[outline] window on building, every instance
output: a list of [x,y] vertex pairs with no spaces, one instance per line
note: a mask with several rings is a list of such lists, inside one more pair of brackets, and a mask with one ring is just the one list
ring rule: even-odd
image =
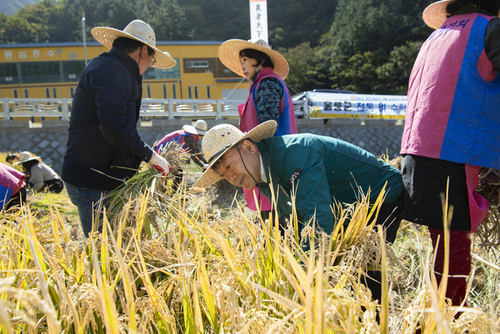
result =
[[45,89],[46,93],[46,98],[50,98],[50,89],[48,88]]
[[25,84],[36,83],[69,82],[78,81],[85,66],[84,61],[41,61],[37,62],[27,62],[5,63],[0,64],[0,85],[21,83]]
[[180,69],[179,60],[180,59],[176,58],[174,59],[178,62],[177,63],[173,68],[163,69],[149,67],[143,74],[143,80],[158,79],[180,79],[181,75],[180,74]]
[[194,98],[197,99],[198,99],[198,87],[196,86],[194,86]]
[[147,84],[147,98],[151,98],[151,89],[150,84]]
[[177,98],[176,91],[176,84],[174,84],[176,83],[172,84],[172,93],[173,99],[176,99]]
[[191,99],[192,99],[192,88],[190,85],[188,88],[188,98]]
[[211,97],[210,86],[207,86],[207,99],[211,99]]
[[17,89],[14,89],[13,92],[14,98],[18,98],[18,94]]
[[163,98],[166,99],[167,99],[167,87],[165,83],[162,85],[163,89]]
[[84,61],[63,61],[62,64],[62,70],[64,74],[64,81],[67,82],[72,82],[79,81],[82,72],[85,67],[85,65]]
[[52,89],[53,93],[53,97],[56,98],[57,98],[57,88],[53,87]]
[[29,98],[29,94],[28,89],[24,89],[24,94],[25,98]]
[[0,85],[16,84],[19,83],[18,78],[18,76],[17,63],[0,63]]
[[40,83],[57,82],[61,82],[61,73],[60,62],[56,61],[52,62],[24,62],[20,63],[20,74],[23,83]]
[[73,98],[74,94],[74,87],[70,87],[70,97]]
[[189,68],[208,68],[209,66],[209,62],[207,61],[187,61],[186,63],[186,67]]

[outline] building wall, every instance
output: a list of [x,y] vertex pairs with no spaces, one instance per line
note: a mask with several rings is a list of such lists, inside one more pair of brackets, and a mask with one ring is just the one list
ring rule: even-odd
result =
[[[310,133],[335,137],[359,146],[379,156],[388,152],[390,158],[397,156],[399,152],[403,127],[390,120],[366,120],[363,126],[359,120],[351,119],[330,119],[327,125],[321,120],[297,119],[298,133]],[[28,122],[22,121],[13,122],[1,121],[0,126],[0,152],[12,152],[29,151],[41,157],[45,163],[52,166],[56,172],[61,173],[63,157],[65,153],[69,123],[64,121],[51,121],[43,122],[43,128],[29,129]],[[144,141],[151,146],[167,133],[180,129],[184,124],[191,124],[190,120],[175,119],[177,120],[155,120],[152,127],[145,127],[139,128],[139,132]],[[208,126],[212,127],[223,122],[238,125],[238,119],[221,121],[207,120]]]
[[[84,65],[85,53],[82,43],[34,43],[32,44],[0,44],[0,96],[11,98],[25,98],[25,88],[29,93],[29,98],[54,98],[54,88],[58,98],[71,98],[70,86],[75,90]],[[143,75],[143,98],[152,98],[161,99],[166,98],[189,99],[188,91],[190,86],[192,91],[197,87],[198,93],[198,99],[207,99],[207,87],[209,87],[211,100],[223,98],[222,89],[232,89],[238,84],[240,77],[226,68],[218,58],[218,50],[221,43],[208,41],[203,42],[191,41],[179,42],[158,42],[157,46],[160,50],[168,52],[179,64],[173,69],[176,75],[167,75],[165,70],[150,68]],[[43,68],[34,70],[33,76],[37,76],[36,83],[30,82],[26,78],[24,82],[16,82],[12,77],[18,77],[10,72],[10,68],[16,68],[18,73],[28,76],[29,69],[20,70],[24,66],[32,69],[37,64]],[[86,48],[88,61],[109,50],[96,42],[88,42]],[[195,70],[186,67],[186,61],[208,61],[208,68],[199,68]],[[163,84],[165,84],[166,97],[164,93]],[[45,88],[49,88],[48,95]],[[148,97],[148,84],[150,95]]]

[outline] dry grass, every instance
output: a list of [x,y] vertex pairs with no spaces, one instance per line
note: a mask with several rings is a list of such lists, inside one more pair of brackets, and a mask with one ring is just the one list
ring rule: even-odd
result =
[[[288,230],[285,238],[280,238],[276,229],[263,222],[254,224],[255,216],[244,208],[241,197],[235,196],[234,189],[226,184],[211,192],[188,196],[185,191],[166,197],[164,180],[152,171],[145,171],[118,194],[115,210],[105,221],[103,233],[86,240],[73,233],[75,212],[63,194],[59,198],[36,197],[20,211],[1,215],[0,234],[0,323],[3,332],[51,333],[253,333],[414,333],[417,326],[423,327],[422,333],[441,332],[498,333],[500,314],[498,286],[498,251],[475,244],[476,263],[475,277],[471,277],[469,305],[458,322],[452,317],[459,309],[447,305],[430,274],[433,256],[426,230],[412,224],[404,224],[394,245],[382,247],[378,233],[367,222],[370,215],[376,214],[376,207],[370,209],[364,200],[340,214],[354,218],[345,231],[340,223],[332,235],[311,234],[311,252],[303,252],[295,228]],[[384,295],[381,307],[370,299],[370,292],[359,282],[367,265],[384,267]],[[219,196],[232,205],[232,211],[222,210],[215,199]],[[381,324],[375,318],[376,307],[380,307]],[[373,263],[366,262],[375,252],[379,259]]]

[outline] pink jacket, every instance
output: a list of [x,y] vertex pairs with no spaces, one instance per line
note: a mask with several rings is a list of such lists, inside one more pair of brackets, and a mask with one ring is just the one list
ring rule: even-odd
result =
[[[245,103],[239,106],[240,123],[239,128],[242,132],[247,132],[259,124],[258,113],[255,102],[255,92],[257,91],[259,83],[265,78],[275,78],[279,80],[283,87],[283,96],[280,105],[280,117],[278,121],[278,128],[276,134],[278,136],[297,133],[295,115],[292,100],[284,82],[273,72],[271,68],[264,68],[259,71],[257,78],[250,88],[250,94]],[[259,207],[260,211],[268,211],[272,210],[272,206],[270,200],[259,192],[257,188],[250,190],[243,189],[247,203],[248,208],[256,212],[257,208],[254,198],[254,192],[257,199],[259,199]]]
[[4,207],[7,202],[8,202],[12,195],[16,194],[21,188],[25,186],[25,180],[24,182],[25,175],[17,170],[5,164],[0,163],[0,209]]

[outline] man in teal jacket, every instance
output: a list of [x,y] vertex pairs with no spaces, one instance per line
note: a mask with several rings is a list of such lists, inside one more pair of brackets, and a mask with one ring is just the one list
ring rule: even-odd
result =
[[[292,195],[295,196],[295,208],[300,222],[307,223],[314,217],[317,228],[328,234],[332,232],[337,220],[331,209],[338,203],[351,204],[360,199],[362,194],[370,194],[370,203],[374,203],[385,184],[386,194],[376,223],[383,225],[386,231],[386,240],[390,242],[394,241],[403,213],[403,185],[401,173],[395,168],[378,159],[372,154],[356,146],[335,138],[309,134],[286,135],[281,137],[273,137],[276,130],[276,121],[266,121],[245,134],[230,124],[223,124],[215,126],[204,136],[202,144],[203,152],[209,163],[209,167],[193,187],[207,187],[223,178],[234,185],[250,189],[257,186],[264,195],[271,197],[271,189],[277,199],[277,209],[280,216],[289,217],[292,213]],[[380,272],[367,272],[376,282],[367,282],[375,299],[380,299]]]
[[[393,225],[398,225],[402,211],[401,205],[403,186],[401,174],[397,169],[378,159],[372,154],[356,146],[335,138],[310,134],[299,134],[274,137],[270,133],[276,129],[276,122],[268,121],[245,134],[233,126],[226,124],[216,126],[205,135],[202,146],[204,155],[209,160],[209,167],[194,186],[205,188],[223,178],[235,185],[249,189],[255,186],[266,196],[271,197],[271,179],[277,201],[278,215],[288,217],[292,214],[291,195],[295,194],[295,207],[300,221],[306,223],[314,216],[319,228],[328,234],[332,232],[336,221],[331,207],[338,203],[352,204],[370,191],[370,202],[373,203],[386,183],[386,195],[381,214],[387,211],[386,218],[396,209],[391,219],[398,218]],[[396,226],[387,237],[390,242],[394,240],[397,230]]]

